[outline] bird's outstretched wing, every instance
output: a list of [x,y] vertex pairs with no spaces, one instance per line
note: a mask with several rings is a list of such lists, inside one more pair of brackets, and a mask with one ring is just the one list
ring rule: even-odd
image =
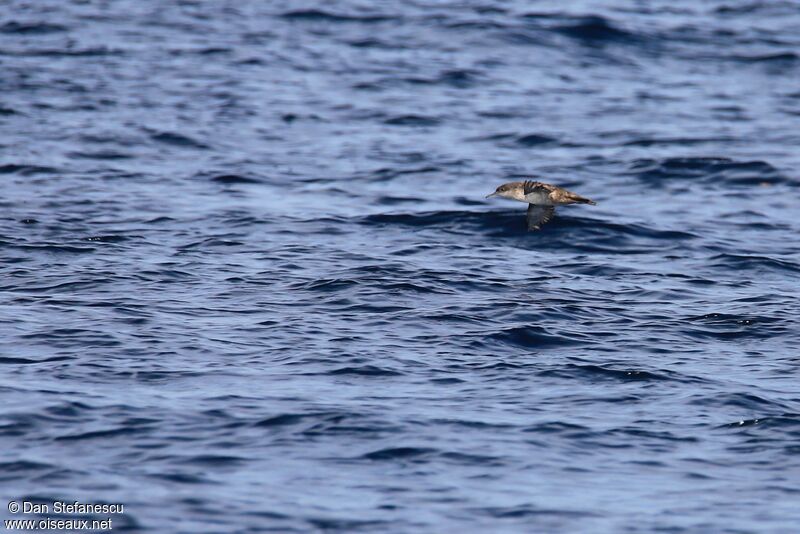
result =
[[555,207],[529,204],[527,211],[527,227],[529,231],[540,229],[541,225],[546,223],[554,216]]

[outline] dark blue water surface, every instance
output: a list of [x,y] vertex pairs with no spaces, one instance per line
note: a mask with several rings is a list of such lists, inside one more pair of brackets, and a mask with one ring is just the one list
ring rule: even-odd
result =
[[[122,503],[113,530],[176,533],[312,532],[787,533],[800,529],[800,149],[800,9],[795,1],[740,0],[604,1],[370,0],[310,1],[13,0],[0,3],[0,290],[0,497],[4,519],[8,501]],[[564,207],[541,232],[525,232],[524,204],[483,198],[500,184],[532,174],[597,200],[598,206]]]

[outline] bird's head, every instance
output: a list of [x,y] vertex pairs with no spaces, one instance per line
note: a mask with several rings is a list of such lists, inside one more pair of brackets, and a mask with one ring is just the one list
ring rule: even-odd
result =
[[489,198],[497,196],[516,200],[520,200],[524,198],[522,182],[511,182],[498,186],[494,192],[485,197]]

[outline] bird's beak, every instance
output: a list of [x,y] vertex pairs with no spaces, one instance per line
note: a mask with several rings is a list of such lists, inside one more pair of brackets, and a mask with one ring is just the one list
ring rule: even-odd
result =
[[488,199],[489,198],[496,196],[497,194],[498,193],[494,192],[490,194],[485,197],[486,198]]

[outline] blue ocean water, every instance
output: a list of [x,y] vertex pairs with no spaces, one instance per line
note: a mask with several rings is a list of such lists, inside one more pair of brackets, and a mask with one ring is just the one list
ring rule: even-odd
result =
[[[794,1],[723,0],[654,2],[441,0],[281,2],[10,0],[0,5],[0,494],[3,519],[35,516],[8,513],[6,502],[124,503],[113,530],[137,532],[397,532],[788,533],[800,529],[800,303],[800,177],[800,11]],[[531,175],[597,200],[598,206],[564,207],[540,232],[525,232],[525,205],[484,197],[500,184]]]

